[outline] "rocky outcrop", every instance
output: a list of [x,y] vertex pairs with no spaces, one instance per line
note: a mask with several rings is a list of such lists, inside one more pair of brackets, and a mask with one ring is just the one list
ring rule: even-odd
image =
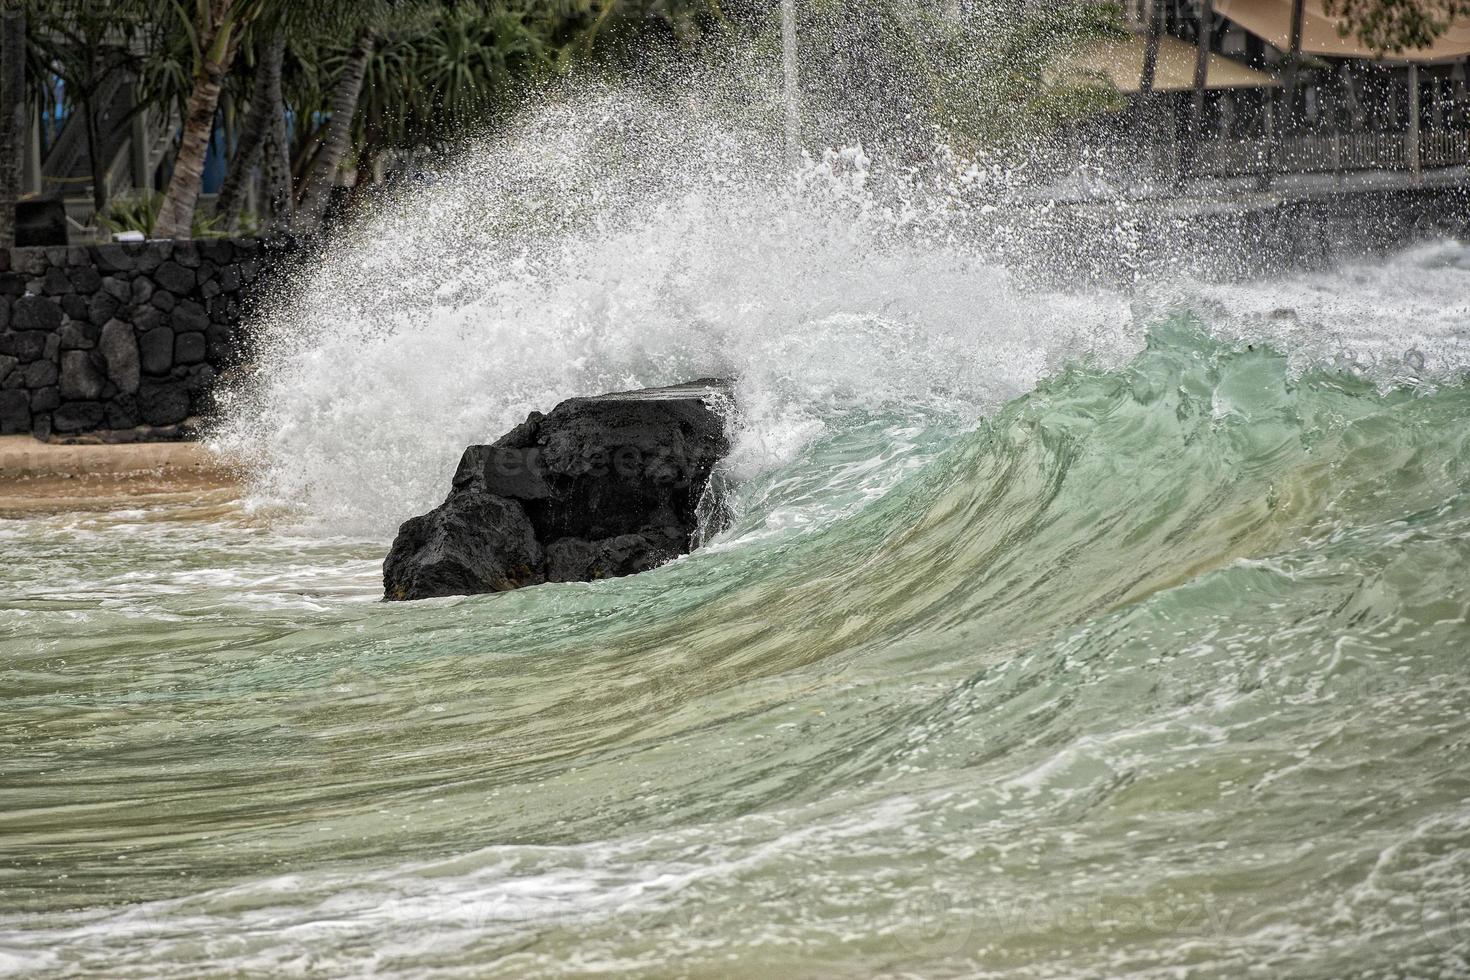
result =
[[684,385],[567,400],[545,416],[538,412],[493,444],[468,447],[460,460],[448,498],[438,508],[403,524],[384,564],[385,600],[394,601],[503,591],[546,582],[586,581],[647,571],[691,550],[698,527],[699,506],[715,464],[728,450],[723,418],[731,402],[729,382],[704,380]]

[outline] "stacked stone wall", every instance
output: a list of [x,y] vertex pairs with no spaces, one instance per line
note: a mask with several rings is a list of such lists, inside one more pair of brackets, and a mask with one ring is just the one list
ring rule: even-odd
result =
[[182,438],[211,410],[213,393],[219,377],[250,356],[241,322],[292,250],[287,242],[251,239],[216,240],[0,250],[0,434],[30,433],[40,438],[65,438],[97,433],[110,441]]

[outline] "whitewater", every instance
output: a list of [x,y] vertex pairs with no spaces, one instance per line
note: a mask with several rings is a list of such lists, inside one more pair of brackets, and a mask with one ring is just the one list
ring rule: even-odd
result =
[[[1005,169],[943,148],[897,167],[857,143],[809,153],[796,171],[762,162],[782,155],[727,123],[603,98],[555,106],[459,156],[426,186],[401,191],[262,312],[254,375],[229,392],[210,443],[242,461],[244,496],[1,521],[0,974],[23,976],[939,976],[1084,977],[1460,975],[1470,966],[1470,479],[1470,247],[1452,240],[1266,276],[1147,276],[1111,284],[1058,281],[1058,256],[1029,254],[1046,214],[1007,214]],[[635,578],[409,604],[380,604],[380,562],[397,524],[442,498],[460,451],[569,396],[715,375],[735,378],[728,525],[692,555]],[[1130,248],[1124,221],[1085,249]]]

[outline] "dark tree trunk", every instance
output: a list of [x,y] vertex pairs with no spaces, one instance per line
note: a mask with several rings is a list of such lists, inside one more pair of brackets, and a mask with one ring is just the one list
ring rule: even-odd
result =
[[1146,27],[1144,59],[1141,72],[1138,93],[1140,106],[1146,101],[1153,91],[1157,69],[1157,62],[1163,24],[1162,9],[1162,0],[1149,0],[1149,19]]
[[1185,158],[1180,170],[1180,178],[1184,177],[1193,166],[1198,154],[1199,146],[1204,137],[1205,102],[1214,14],[1213,0],[1201,0],[1201,9],[1193,83],[1192,112],[1189,131],[1185,144]]
[[81,108],[87,138],[89,167],[91,176],[94,211],[97,216],[102,216],[107,202],[106,162],[103,157],[104,149],[96,101],[96,96],[106,70],[95,53],[89,63],[89,75],[81,96]]
[[1158,54],[1162,29],[1162,0],[1145,0],[1146,13],[1144,55],[1141,68],[1138,89],[1134,97],[1131,109],[1131,130],[1140,136],[1149,117],[1148,112],[1151,104],[1157,69]]
[[330,120],[305,183],[300,202],[293,217],[292,227],[298,234],[309,235],[320,229],[340,165],[350,146],[353,120],[358,106],[368,64],[376,41],[371,32],[365,31],[357,39],[334,89]]
[[283,230],[289,226],[294,204],[294,195],[290,159],[289,140],[283,107],[273,115],[264,137],[263,150],[263,186],[262,205],[270,227],[274,230]]
[[0,248],[14,245],[16,203],[20,193],[22,158],[27,138],[25,88],[26,21],[24,11],[11,4],[0,11]]
[[216,215],[225,219],[226,225],[232,232],[237,227],[241,197],[255,169],[275,117],[283,117],[281,76],[285,47],[284,35],[277,34],[260,46],[256,68],[256,74],[249,107],[229,170],[216,204]]
[[1296,91],[1301,52],[1304,12],[1304,0],[1292,0],[1288,57],[1284,81],[1284,99],[1283,130],[1294,129],[1296,118]]
[[[1163,21],[1162,0],[1146,0],[1148,17],[1145,27],[1144,57],[1139,80],[1139,86],[1132,105],[1129,128],[1140,145],[1146,147],[1154,145],[1156,141],[1152,132],[1146,132],[1151,121],[1152,98],[1155,81]],[[1138,153],[1138,160],[1145,169],[1149,166],[1146,162],[1153,159],[1152,154]]]
[[206,13],[210,23],[200,23],[200,62],[184,116],[183,133],[170,180],[153,231],[155,238],[189,239],[192,235],[193,218],[202,186],[203,171],[214,126],[223,80],[234,53],[235,44],[225,42],[222,55],[217,59],[211,55],[234,0],[213,0]]
[[1271,143],[1272,170],[1279,170],[1282,165],[1282,144],[1284,137],[1295,129],[1296,114],[1295,107],[1297,80],[1301,51],[1304,10],[1304,0],[1293,0],[1291,8],[1288,59],[1285,73],[1281,102],[1282,111],[1276,114]]

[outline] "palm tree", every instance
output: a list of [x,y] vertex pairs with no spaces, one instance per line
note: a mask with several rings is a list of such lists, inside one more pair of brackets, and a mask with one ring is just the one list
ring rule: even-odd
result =
[[334,84],[329,119],[300,149],[304,182],[292,230],[309,235],[319,227],[341,164],[355,148],[360,171],[372,171],[375,162],[391,151],[439,145],[495,117],[518,84],[553,63],[546,38],[561,26],[553,17],[533,17],[533,4],[520,6],[476,5],[408,8],[397,13],[383,34],[363,32],[346,54],[319,56],[320,65],[341,65]]
[[[524,80],[568,62],[570,52],[601,56],[618,35],[628,37],[652,24],[680,37],[692,36],[700,20],[719,13],[714,0],[573,0],[558,9],[537,0],[466,0],[452,4],[425,0],[268,0],[252,27],[255,70],[240,135],[216,209],[233,224],[244,190],[264,152],[265,199],[273,224],[307,236],[318,229],[342,165],[356,151],[360,172],[394,150],[440,144],[495,117]],[[287,102],[297,124],[293,150],[287,149]],[[290,174],[294,171],[299,187],[293,212]],[[604,39],[599,32],[611,24],[620,28]]]
[[330,120],[317,150],[297,207],[292,218],[292,230],[299,234],[311,234],[320,227],[339,168],[350,147],[353,121],[361,95],[366,69],[376,41],[375,32],[370,28],[361,28],[335,85],[332,101]]
[[[274,151],[283,150],[283,139],[278,143],[273,137],[277,119],[284,134],[284,103],[282,93],[282,74],[286,45],[285,33],[277,28],[257,43],[253,86],[248,109],[227,174],[216,201],[216,215],[224,219],[225,226],[232,231],[237,225],[241,198],[251,174],[268,146]],[[266,205],[273,218],[281,206],[278,189],[273,187],[267,190]],[[284,197],[290,199],[289,186]]]
[[25,65],[26,57],[26,14],[17,2],[9,2],[0,11],[0,248],[14,245],[16,204],[20,191],[22,158],[26,135]]
[[196,0],[194,11],[189,11],[185,0],[170,0],[188,35],[194,58],[194,75],[192,89],[185,109],[183,129],[172,173],[154,229],[156,237],[185,239],[190,238],[195,209],[202,185],[203,170],[225,76],[234,60],[242,34],[262,12],[269,0]]
[[1196,61],[1193,82],[1193,111],[1194,133],[1196,140],[1202,135],[1205,98],[1214,18],[1214,0],[1200,0],[1201,7],[1197,40]]
[[[390,14],[388,1],[353,2],[347,0],[277,3],[264,11],[255,26],[255,72],[245,120],[225,180],[216,203],[216,214],[225,218],[227,226],[233,228],[238,220],[241,196],[258,163],[263,162],[264,204],[269,226],[279,228],[290,226],[295,197],[291,180],[290,152],[285,119],[287,111],[283,80],[289,38],[306,40],[308,46],[322,35],[324,24],[332,37],[374,24]],[[397,7],[418,7],[398,0]]]

